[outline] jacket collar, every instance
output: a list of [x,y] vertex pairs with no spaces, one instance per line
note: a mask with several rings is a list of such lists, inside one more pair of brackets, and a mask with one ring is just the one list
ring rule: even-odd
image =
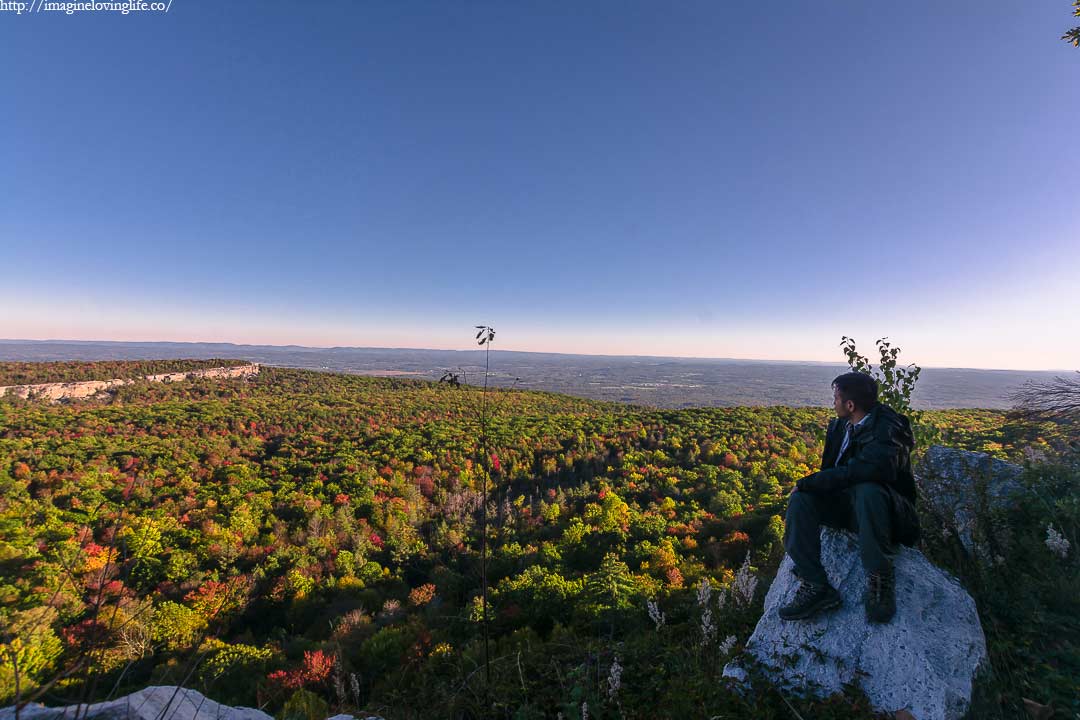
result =
[[854,427],[854,434],[861,434],[869,430],[875,423],[877,418],[878,410],[880,403],[877,403]]
[[856,446],[855,439],[861,437],[864,433],[871,432],[873,427],[877,420],[880,403],[878,403],[860,422],[856,424],[852,436],[852,440],[848,444],[843,453],[839,453],[839,448],[843,443],[843,438],[847,431],[848,421],[842,421],[837,418],[836,426],[837,438],[837,455],[833,463],[834,466],[839,464],[853,453]]

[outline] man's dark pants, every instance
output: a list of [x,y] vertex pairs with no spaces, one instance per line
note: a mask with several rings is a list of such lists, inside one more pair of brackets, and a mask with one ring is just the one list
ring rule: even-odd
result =
[[857,532],[863,566],[868,573],[888,571],[891,567],[891,557],[896,552],[891,542],[892,524],[891,500],[888,491],[881,485],[872,482],[858,484],[839,492],[816,494],[797,490],[790,496],[786,517],[784,546],[794,563],[796,574],[804,580],[819,584],[829,583],[820,559],[820,526],[825,525]]

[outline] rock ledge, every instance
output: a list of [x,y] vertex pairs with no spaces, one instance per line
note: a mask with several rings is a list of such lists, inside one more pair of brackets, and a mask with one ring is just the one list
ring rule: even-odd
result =
[[[778,609],[792,600],[799,584],[790,557],[785,557],[766,598],[763,614],[747,644],[747,650],[768,669],[773,681],[785,689],[825,696],[840,692],[845,684],[858,683],[878,711],[894,712],[905,710],[918,720],[960,720],[970,705],[975,676],[988,666],[985,642],[974,601],[955,579],[932,564],[919,551],[901,546],[895,559],[897,614],[888,625],[876,625],[866,622],[863,597],[867,583],[854,534],[825,527],[822,531],[822,561],[831,582],[841,593],[844,604],[840,609],[806,621],[785,622],[778,617]],[[725,667],[724,676],[745,681],[746,673],[734,662]]]

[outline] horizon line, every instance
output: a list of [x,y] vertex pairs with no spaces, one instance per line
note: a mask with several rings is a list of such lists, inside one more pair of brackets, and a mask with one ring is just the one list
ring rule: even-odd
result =
[[[29,343],[62,343],[91,345],[96,344],[147,345],[219,345],[232,347],[325,350],[385,350],[427,352],[485,352],[482,348],[472,349],[362,346],[335,345],[328,346],[288,344],[284,345],[241,343],[215,341],[137,340],[78,340],[58,338],[40,339],[16,338],[0,338],[0,344]],[[746,358],[703,356],[680,356],[554,352],[548,351],[518,350],[507,348],[490,348],[494,352],[507,352],[574,357],[666,359],[671,360],[700,360],[827,365],[844,366],[842,361]],[[970,370],[1039,373],[1059,373],[1080,372],[1068,369],[1056,369],[1034,370],[1005,368],[918,365],[919,369]]]

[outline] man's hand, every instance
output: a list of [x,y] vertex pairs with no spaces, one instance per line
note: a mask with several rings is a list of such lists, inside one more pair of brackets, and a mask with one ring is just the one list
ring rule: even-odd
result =
[[800,491],[813,493],[821,491],[820,483],[818,481],[818,474],[816,472],[799,479],[796,484],[796,489]]

